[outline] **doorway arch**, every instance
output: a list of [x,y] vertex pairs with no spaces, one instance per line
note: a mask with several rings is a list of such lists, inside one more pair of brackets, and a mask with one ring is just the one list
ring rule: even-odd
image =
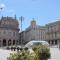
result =
[[3,46],[6,46],[6,39],[3,39]]
[[13,45],[15,45],[15,40],[13,40]]
[[9,39],[8,42],[8,46],[12,45],[11,44],[11,39]]
[[0,48],[1,46],[1,39],[0,41]]
[[57,45],[57,40],[55,40],[55,44]]

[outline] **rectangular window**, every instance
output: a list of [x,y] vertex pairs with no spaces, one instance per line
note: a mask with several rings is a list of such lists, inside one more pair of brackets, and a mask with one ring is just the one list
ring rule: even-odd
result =
[[3,34],[6,34],[6,31],[3,31]]
[[15,32],[13,32],[13,36],[15,36]]
[[16,36],[19,36],[19,34],[20,33],[16,32]]
[[8,32],[8,35],[11,36],[11,32]]

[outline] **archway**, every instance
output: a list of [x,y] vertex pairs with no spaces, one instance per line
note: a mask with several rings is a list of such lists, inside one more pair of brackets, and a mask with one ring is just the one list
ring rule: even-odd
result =
[[1,46],[1,39],[0,41],[0,48]]
[[8,42],[8,46],[12,45],[11,44],[11,39],[9,39]]
[[13,45],[15,45],[15,40],[13,40]]
[[57,45],[57,40],[55,40],[55,44]]
[[3,46],[6,46],[6,39],[3,39]]
[[48,42],[50,45],[50,40]]

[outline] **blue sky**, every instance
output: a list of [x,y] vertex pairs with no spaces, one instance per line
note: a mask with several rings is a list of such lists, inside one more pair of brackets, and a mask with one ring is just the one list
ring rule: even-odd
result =
[[[17,18],[19,18],[21,16],[25,17],[24,18],[24,20],[22,24],[23,24],[23,30],[27,28],[29,26],[32,19],[33,18],[35,18],[37,22],[38,25],[44,25],[51,22],[56,21],[56,19],[60,19],[60,0],[0,0],[0,8],[1,6],[5,8],[4,9],[3,11],[0,11],[0,18],[3,14],[3,16],[14,16],[16,13]],[[20,25],[20,20],[19,23]]]

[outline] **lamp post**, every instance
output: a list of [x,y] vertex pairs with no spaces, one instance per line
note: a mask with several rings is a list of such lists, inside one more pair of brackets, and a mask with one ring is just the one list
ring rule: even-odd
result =
[[2,8],[1,6],[0,10],[4,9]]
[[0,13],[1,15],[1,11],[3,10],[3,7],[0,7]]
[[22,22],[24,19],[24,17],[22,15],[19,19],[21,23],[21,47],[22,45]]

